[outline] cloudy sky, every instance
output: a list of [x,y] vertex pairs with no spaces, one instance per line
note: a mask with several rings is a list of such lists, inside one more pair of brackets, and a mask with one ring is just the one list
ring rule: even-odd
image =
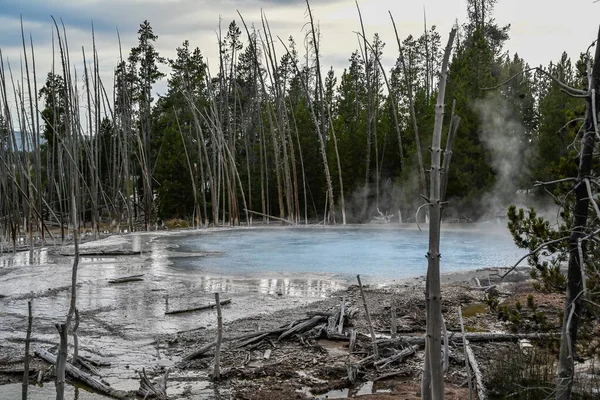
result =
[[[187,38],[193,47],[199,46],[212,68],[216,68],[217,47],[216,30],[221,17],[224,31],[231,20],[238,18],[236,10],[240,11],[247,23],[260,25],[260,9],[265,10],[273,35],[285,38],[291,35],[300,43],[306,30],[305,2],[300,0],[44,0],[0,0],[0,45],[4,58],[9,60],[14,71],[19,69],[21,38],[19,17],[23,17],[25,34],[33,37],[39,74],[44,77],[50,69],[52,57],[52,16],[62,19],[66,27],[71,55],[74,63],[81,59],[81,46],[91,53],[91,24],[93,20],[103,77],[110,80],[119,56],[117,29],[120,33],[125,55],[136,44],[139,25],[145,19],[149,20],[159,38],[157,48],[161,55],[172,58],[177,47]],[[532,65],[545,65],[551,60],[557,60],[564,49],[574,59],[596,38],[600,19],[600,3],[593,0],[550,1],[546,0],[499,0],[494,14],[499,25],[511,24],[510,37],[507,48],[511,53],[516,52]],[[393,32],[387,11],[392,11],[402,38],[410,34],[419,35],[423,29],[423,12],[425,8],[428,25],[437,25],[444,44],[449,30],[457,19],[461,24],[466,18],[466,0],[361,0],[360,4],[368,38],[377,31],[387,45],[384,51],[384,64],[391,66],[397,54]],[[357,48],[357,37],[352,33],[360,28],[354,0],[312,0],[311,5],[315,18],[321,26],[322,38],[321,46],[324,69],[333,66],[339,74],[346,65],[351,52]],[[164,90],[164,82],[155,89],[160,92]]]

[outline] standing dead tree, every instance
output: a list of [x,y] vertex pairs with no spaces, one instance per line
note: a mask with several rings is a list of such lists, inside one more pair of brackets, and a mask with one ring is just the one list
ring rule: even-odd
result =
[[402,66],[404,81],[408,94],[409,108],[412,125],[415,137],[415,142],[419,173],[419,185],[420,193],[425,194],[427,189],[426,179],[423,158],[420,137],[416,116],[412,83],[410,81],[404,53],[393,16],[390,11],[388,11],[394,30],[397,42],[399,52],[399,56]]
[[[327,119],[323,108],[320,121],[316,108],[318,99],[311,99],[311,92],[307,82],[305,80],[296,60],[292,55],[290,50],[279,36],[278,39],[286,51],[292,61],[292,65],[297,75],[300,79],[301,86],[305,96],[312,119],[318,138],[320,151],[326,180],[328,212],[326,211],[328,223],[335,224],[335,208],[333,187],[329,165],[327,154],[324,128],[325,123],[322,119]],[[322,93],[323,87],[320,77],[320,70],[317,35],[311,9],[307,0],[307,9],[310,20],[311,33],[311,43],[315,52],[315,58],[317,61],[317,93]]]
[[599,28],[593,64],[588,59],[588,88],[586,92],[563,86],[564,91],[573,96],[586,98],[586,114],[579,161],[578,172],[574,188],[575,196],[574,220],[573,229],[568,241],[569,249],[569,254],[566,303],[561,334],[561,343],[556,385],[557,400],[566,400],[571,398],[574,375],[574,352],[577,335],[583,295],[585,297],[585,267],[584,262],[587,244],[585,229],[588,221],[590,202],[591,200],[597,213],[599,211],[591,192],[588,179],[592,171],[596,139],[599,135],[598,124],[598,104],[600,100],[600,30]]
[[[78,326],[78,314],[76,309],[77,299],[77,277],[79,257],[78,237],[79,233],[78,218],[78,205],[76,194],[80,192],[79,149],[79,126],[80,117],[77,102],[77,89],[72,78],[65,27],[62,25],[62,36],[57,23],[53,18],[54,24],[57,34],[60,52],[63,78],[65,83],[64,89],[65,105],[65,138],[61,142],[65,156],[65,172],[68,182],[69,204],[69,214],[72,224],[72,230],[74,249],[74,256],[72,268],[71,283],[70,304],[65,323],[55,324],[61,340],[56,361],[56,374],[57,400],[64,400],[65,372],[67,367],[68,345],[68,334],[73,318],[76,317],[75,326]],[[73,364],[77,361],[77,341],[75,337],[75,348],[73,358]]]
[[22,399],[27,400],[28,396],[29,374],[30,349],[30,345],[32,329],[32,323],[33,319],[32,312],[32,300],[28,300],[28,322],[26,334],[25,345],[24,366],[24,370],[22,388]]
[[428,201],[430,212],[429,243],[429,250],[427,254],[428,264],[426,287],[426,313],[427,329],[424,368],[422,384],[422,398],[436,400],[444,398],[444,377],[441,357],[442,325],[441,302],[440,267],[440,234],[441,214],[443,205],[441,155],[441,141],[444,111],[444,103],[447,73],[449,59],[457,29],[453,28],[450,33],[448,43],[445,50],[438,87],[438,93],[435,111],[435,119],[431,151],[430,194]]
[[[328,222],[331,224],[335,224],[335,214],[334,195],[332,182],[325,144],[326,126],[325,103],[323,99],[323,84],[320,66],[319,44],[312,13],[308,0],[306,2],[308,15],[309,15],[312,40],[312,44],[315,55],[317,86],[316,93],[318,93],[318,98],[314,98],[316,102],[320,102],[321,109],[320,111],[321,125],[320,123],[321,129],[317,129],[319,138],[320,150],[322,155],[327,187],[327,196],[329,203]],[[312,114],[317,128],[319,126],[314,115],[315,114],[314,107],[310,107],[313,108]],[[311,97],[307,89],[306,94],[307,98]]]
[[[568,237],[548,241],[538,246],[504,274],[503,278],[513,271],[523,259],[535,255],[547,246],[566,241],[567,271],[566,299],[561,332],[561,342],[556,380],[556,400],[571,400],[575,375],[574,360],[580,320],[583,313],[583,301],[589,301],[588,296],[586,270],[592,270],[595,263],[588,254],[590,240],[596,241],[600,230],[595,219],[600,217],[600,209],[596,203],[597,195],[592,189],[592,182],[597,187],[597,182],[593,175],[597,154],[596,144],[600,134],[598,127],[600,92],[600,28],[595,46],[595,54],[592,59],[587,53],[587,76],[588,84],[586,90],[577,89],[569,86],[547,72],[539,68],[528,69],[519,73],[492,89],[499,87],[518,76],[531,70],[536,70],[551,79],[563,92],[572,97],[586,99],[586,112],[580,140],[580,150],[576,177],[568,177],[549,182],[538,182],[538,185],[545,185],[572,182],[567,195],[560,203],[563,210],[568,208],[566,225]],[[513,235],[519,234],[519,228],[512,225]],[[596,214],[596,218],[590,218],[590,207]],[[566,199],[574,194],[573,199]],[[567,207],[567,200],[572,206]],[[509,217],[513,211],[509,210]]]

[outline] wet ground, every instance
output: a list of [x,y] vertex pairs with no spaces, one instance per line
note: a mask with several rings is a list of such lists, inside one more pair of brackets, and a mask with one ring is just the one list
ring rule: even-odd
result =
[[[80,253],[111,252],[116,255],[82,256],[78,271],[78,305],[81,315],[79,330],[81,353],[111,365],[101,369],[104,379],[117,389],[134,390],[140,387],[137,372],[143,368],[160,370],[177,364],[185,352],[171,350],[169,342],[177,332],[191,331],[196,337],[215,328],[215,311],[165,315],[165,311],[214,303],[214,292],[221,292],[221,299],[232,298],[232,304],[223,307],[223,318],[226,323],[248,318],[274,315],[277,311],[296,308],[329,298],[331,294],[348,287],[357,273],[364,275],[366,282],[383,286],[397,278],[420,274],[421,267],[390,276],[387,264],[381,267],[387,274],[379,274],[364,265],[380,265],[375,257],[382,257],[381,251],[372,251],[372,246],[382,243],[386,251],[399,253],[401,258],[411,260],[408,248],[402,249],[381,235],[386,229],[369,230],[371,245],[360,247],[355,230],[327,230],[325,238],[314,238],[314,231],[304,229],[299,237],[289,237],[290,230],[272,229],[264,230],[256,229],[252,235],[244,229],[211,232],[145,233],[110,237],[102,240],[84,243],[80,248]],[[72,246],[0,256],[0,360],[6,363],[13,360],[7,355],[23,349],[27,317],[27,300],[33,299],[33,346],[52,346],[59,340],[54,323],[64,321],[70,299],[71,261]],[[170,379],[169,394],[216,398],[220,396],[209,383],[207,373],[199,371],[177,373]],[[452,252],[468,251],[470,232],[454,236]],[[32,398],[52,398],[54,391],[54,384],[32,388]],[[0,389],[0,399],[8,399],[21,390],[19,385],[2,385]],[[70,385],[69,390],[80,399],[96,399],[101,397]],[[143,281],[111,284],[109,280],[131,275],[143,275]],[[337,234],[345,235],[349,245],[337,251],[331,242]],[[412,230],[408,233],[419,240],[426,240],[426,233]],[[492,237],[488,243],[505,245],[505,236]],[[304,267],[298,261],[298,254],[305,254]],[[359,391],[377,390],[363,385]],[[318,247],[307,248],[311,239]],[[419,249],[421,261],[425,247]],[[119,255],[122,251],[137,254]],[[350,266],[340,271],[339,265]],[[339,260],[345,254],[351,258]]]
[[[331,293],[344,287],[344,283],[332,280],[330,275],[318,274],[311,276],[281,273],[279,278],[242,277],[173,268],[169,258],[172,254],[160,240],[161,234],[137,234],[110,238],[83,244],[80,249],[81,253],[101,250],[106,252],[139,251],[140,255],[114,256],[81,256],[78,272],[77,304],[81,315],[79,334],[82,353],[112,363],[103,373],[104,378],[114,387],[125,390],[137,389],[139,385],[136,371],[148,366],[169,367],[179,360],[175,357],[165,356],[161,340],[166,335],[197,328],[209,328],[215,324],[214,312],[166,315],[164,311],[214,303],[214,292],[220,292],[222,299],[233,298],[232,304],[224,307],[224,322],[305,304],[326,297]],[[72,248],[71,247],[35,250],[32,257],[28,251],[0,257],[0,343],[11,348],[22,348],[25,336],[27,316],[27,301],[33,298],[33,340],[36,345],[55,344],[58,338],[54,324],[64,320],[69,305],[72,257],[65,256]],[[108,280],[142,273],[144,281],[116,284],[110,284]],[[0,398],[12,398],[10,386],[0,386]],[[195,256],[220,257],[213,253],[200,254]],[[43,397],[46,389],[40,388]]]

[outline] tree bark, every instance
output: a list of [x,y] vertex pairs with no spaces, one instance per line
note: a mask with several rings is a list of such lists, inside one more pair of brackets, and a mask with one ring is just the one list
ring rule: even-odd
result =
[[222,323],[221,302],[219,297],[219,293],[215,293],[215,301],[217,312],[217,335],[216,342],[215,355],[214,368],[213,379],[216,380],[220,379],[220,353],[222,338],[222,329],[223,331]]
[[427,190],[427,186],[424,165],[422,154],[422,149],[418,127],[414,104],[414,97],[411,84],[408,78],[408,73],[404,54],[393,17],[390,12],[390,18],[391,18],[395,33],[404,76],[404,80],[408,95],[410,115],[415,137],[415,142],[419,173],[419,185],[421,194],[425,194]]
[[[323,161],[327,187],[327,192],[329,204],[329,211],[328,220],[329,224],[335,224],[335,208],[333,188],[329,165],[327,160],[327,156],[325,142],[325,123],[326,119],[324,107],[323,92],[323,86],[320,67],[319,50],[319,45],[316,33],[311,9],[308,0],[306,0],[307,8],[309,14],[312,37],[314,47],[315,55],[317,83],[317,90],[321,102],[321,129],[318,129],[319,124],[314,113],[314,108],[312,107],[314,121],[318,131],[319,140],[321,153]],[[309,93],[307,89],[306,92],[307,100],[309,97]]]
[[22,399],[27,400],[28,396],[29,372],[29,365],[30,355],[29,357],[30,349],[30,343],[32,328],[32,319],[33,321],[32,312],[32,302],[30,299],[28,302],[28,322],[25,343],[24,367],[24,371],[22,387]]
[[444,102],[448,62],[457,29],[453,28],[450,33],[443,60],[439,84],[431,151],[430,194],[430,216],[428,264],[426,288],[427,320],[427,329],[425,357],[426,361],[424,371],[422,386],[422,398],[430,398],[434,400],[444,399],[444,377],[441,356],[441,331],[442,327],[440,273],[440,230],[442,203],[441,190],[441,139],[444,111]]
[[564,313],[556,385],[556,400],[566,400],[571,398],[574,375],[574,360],[582,298],[583,282],[583,270],[585,266],[581,264],[585,259],[587,245],[585,241],[581,242],[582,252],[582,257],[580,258],[579,248],[580,240],[584,235],[588,219],[590,200],[585,182],[592,170],[594,145],[598,134],[596,124],[598,113],[597,105],[600,101],[600,29],[599,29],[593,66],[589,84],[589,94],[586,99],[587,105],[584,127],[585,132],[582,138],[577,180],[575,190],[574,227],[569,238],[569,255],[567,285],[566,305]]

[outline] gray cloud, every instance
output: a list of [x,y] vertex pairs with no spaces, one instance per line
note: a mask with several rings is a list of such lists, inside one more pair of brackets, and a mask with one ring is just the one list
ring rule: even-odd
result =
[[[224,32],[232,19],[239,20],[236,10],[241,12],[249,26],[254,23],[259,30],[261,8],[266,13],[274,36],[280,36],[285,41],[290,34],[295,38],[301,52],[308,19],[304,0],[227,0],[223,1],[169,0],[0,0],[0,46],[4,55],[16,66],[20,59],[20,15],[23,14],[25,34],[33,36],[39,73],[43,77],[49,69],[52,61],[52,23],[50,15],[63,19],[66,27],[74,65],[81,67],[81,46],[90,54],[92,42],[91,23],[93,19],[103,78],[108,86],[112,79],[112,71],[119,58],[117,35],[119,29],[125,56],[136,43],[139,24],[145,19],[149,20],[158,36],[157,48],[164,57],[175,57],[175,48],[188,38],[192,46],[199,47],[214,69],[218,57],[216,33],[220,17]],[[586,0],[575,7],[567,7],[556,11],[541,0],[504,0],[497,5],[495,14],[498,24],[512,23],[511,38],[506,49],[519,55],[532,65],[547,64],[550,60],[559,58],[561,51],[566,50],[573,58],[595,38],[599,5]],[[397,56],[393,30],[387,13],[388,7],[394,15],[401,36],[420,35],[423,29],[423,6],[427,12],[427,23],[437,25],[443,39],[458,17],[459,22],[465,19],[466,0],[427,0],[411,3],[382,0],[360,0],[367,37],[377,32],[387,44],[382,60],[383,65],[391,68]],[[355,31],[360,29],[356,8],[353,0],[322,0],[310,2],[313,14],[321,29],[321,50],[324,68],[334,67],[337,77],[347,65],[350,54],[357,46]],[[571,29],[573,20],[578,21],[578,30]],[[541,9],[545,18],[532,18],[539,15]],[[279,56],[284,53],[280,47]]]

